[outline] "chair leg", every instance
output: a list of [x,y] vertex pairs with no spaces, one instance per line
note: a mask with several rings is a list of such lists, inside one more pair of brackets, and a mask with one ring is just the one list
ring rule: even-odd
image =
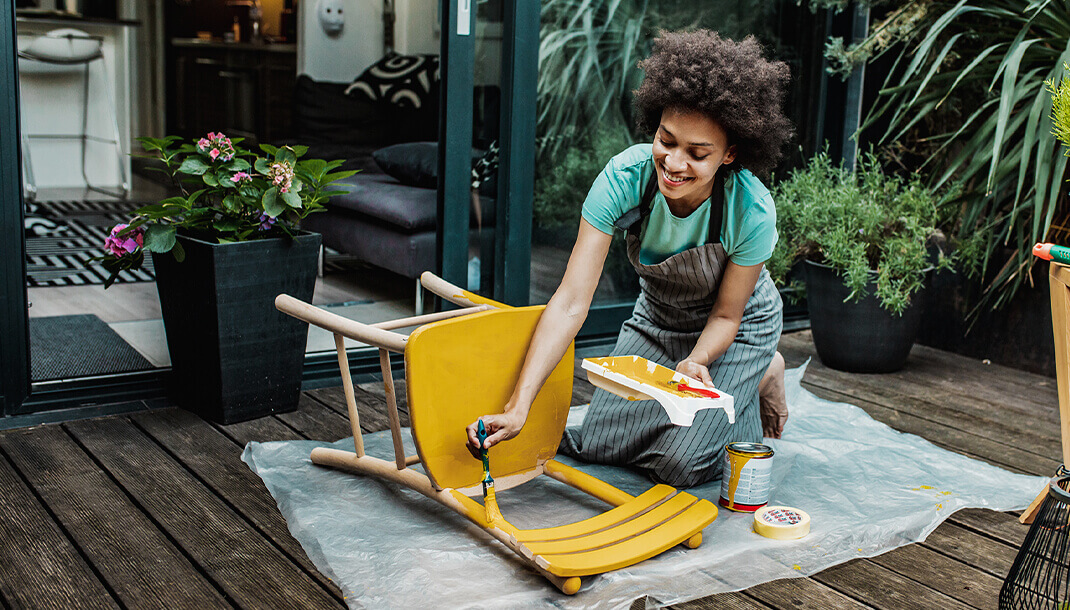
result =
[[318,260],[317,275],[318,278],[323,278],[325,271],[325,249],[321,242],[319,250]]
[[425,313],[424,308],[424,297],[422,284],[420,278],[416,278],[415,306],[415,315],[422,315]]

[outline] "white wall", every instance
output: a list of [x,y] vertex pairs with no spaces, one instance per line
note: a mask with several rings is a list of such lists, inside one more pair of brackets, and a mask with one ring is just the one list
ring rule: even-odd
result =
[[437,0],[396,0],[395,8],[397,16],[395,27],[395,48],[399,53],[408,54],[440,54],[440,45]]
[[[343,32],[338,37],[328,37],[323,31],[316,16],[318,0],[304,0],[298,3],[298,72],[320,81],[339,82],[350,82],[368,67],[383,57],[382,0],[343,0],[344,6],[345,24]],[[395,28],[395,50],[407,54],[425,53],[437,54],[439,50],[439,38],[436,30],[437,0],[395,0],[396,19]]]

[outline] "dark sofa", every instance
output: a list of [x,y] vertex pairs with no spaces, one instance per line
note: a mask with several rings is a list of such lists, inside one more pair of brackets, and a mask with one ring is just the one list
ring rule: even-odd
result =
[[[423,305],[418,277],[424,271],[436,268],[437,189],[406,184],[384,173],[371,157],[373,152],[393,144],[437,140],[438,110],[437,95],[434,103],[420,109],[402,108],[388,104],[370,102],[344,95],[346,84],[316,82],[301,74],[296,86],[295,121],[298,143],[309,146],[309,157],[347,160],[342,168],[362,170],[341,185],[350,193],[331,198],[326,212],[311,214],[302,221],[303,228],[323,234],[323,245],[416,281],[418,309]],[[473,241],[488,253],[493,241],[494,201],[485,195],[494,191],[485,187],[479,199],[480,213],[472,213]],[[497,128],[497,88],[477,90],[477,136],[486,142]]]

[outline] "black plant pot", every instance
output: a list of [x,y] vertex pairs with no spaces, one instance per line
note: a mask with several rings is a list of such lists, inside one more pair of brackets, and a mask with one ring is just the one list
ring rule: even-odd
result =
[[859,373],[885,373],[897,371],[903,367],[917,335],[924,308],[925,288],[912,296],[910,305],[900,317],[882,308],[875,294],[875,283],[870,288],[867,295],[859,302],[844,302],[850,292],[834,268],[807,261],[806,266],[807,299],[813,340],[819,357],[823,364],[838,370]]
[[280,238],[218,245],[180,235],[179,240],[187,255],[181,264],[170,254],[152,255],[172,366],[172,391],[178,404],[206,419],[227,424],[297,409],[308,326],[274,309],[274,297],[283,292],[310,303],[314,290],[321,235],[305,232],[294,239]]

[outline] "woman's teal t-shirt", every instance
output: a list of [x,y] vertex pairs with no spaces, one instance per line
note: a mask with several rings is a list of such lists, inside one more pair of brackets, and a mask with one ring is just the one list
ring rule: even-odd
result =
[[[757,265],[769,259],[778,239],[775,207],[768,189],[747,169],[728,173],[725,183],[725,196],[721,235],[721,242],[730,261],[742,266]],[[582,217],[605,234],[613,234],[615,222],[627,212],[640,204],[642,193],[654,169],[651,143],[634,145],[612,158],[594,182],[582,207]],[[662,193],[657,190],[641,241],[640,262],[646,265],[656,264],[680,252],[708,242],[711,202],[708,198],[697,210],[683,219],[672,214]]]

